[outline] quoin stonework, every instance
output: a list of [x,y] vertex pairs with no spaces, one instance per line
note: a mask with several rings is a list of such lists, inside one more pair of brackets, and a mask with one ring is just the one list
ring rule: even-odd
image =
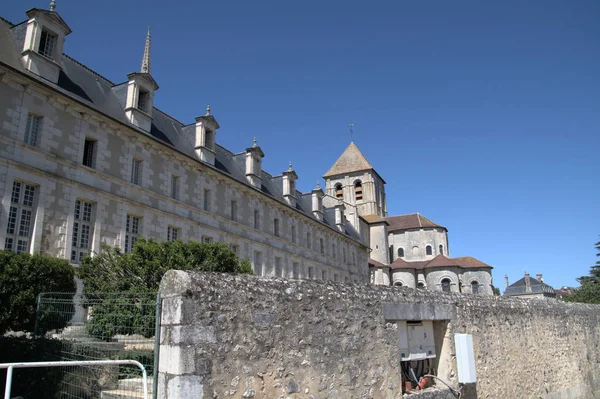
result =
[[26,11],[26,20],[15,24],[0,18],[0,247],[21,252],[42,253],[68,259],[77,265],[83,256],[98,250],[103,243],[130,251],[139,237],[226,243],[240,256],[251,260],[256,275],[427,288],[440,291],[491,294],[491,266],[470,257],[451,258],[446,228],[418,214],[388,216],[384,180],[352,142],[324,175],[324,189],[318,185],[310,192],[300,192],[296,186],[298,175],[292,164],[282,166],[279,173],[271,174],[262,169],[263,152],[256,138],[246,137],[247,147],[235,152],[218,145],[219,122],[209,107],[198,109],[197,117],[181,123],[153,105],[161,80],[151,74],[151,30],[140,43],[141,65],[115,83],[64,53],[65,38],[72,31],[52,5],[50,10],[35,8]]

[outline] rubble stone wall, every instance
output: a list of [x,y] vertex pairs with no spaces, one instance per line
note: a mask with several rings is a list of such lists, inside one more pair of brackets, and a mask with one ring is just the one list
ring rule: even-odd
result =
[[[555,300],[528,300],[454,293],[442,293],[407,288],[331,283],[319,281],[271,279],[250,276],[171,271],[164,276],[160,289],[163,299],[158,390],[159,398],[282,398],[286,399],[359,398],[393,399],[402,397],[396,318],[419,318],[434,320],[438,375],[453,386],[458,387],[453,337],[455,333],[467,333],[473,336],[477,378],[477,384],[466,387],[463,398],[600,398],[600,306],[563,303]],[[448,390],[439,390],[432,397],[448,397]]]

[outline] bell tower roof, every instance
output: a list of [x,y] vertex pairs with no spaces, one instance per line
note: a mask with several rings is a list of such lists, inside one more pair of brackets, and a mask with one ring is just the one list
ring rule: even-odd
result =
[[329,170],[322,177],[326,179],[329,177],[360,171],[369,170],[374,170],[373,166],[369,162],[355,144],[352,141],[349,146],[344,151]]

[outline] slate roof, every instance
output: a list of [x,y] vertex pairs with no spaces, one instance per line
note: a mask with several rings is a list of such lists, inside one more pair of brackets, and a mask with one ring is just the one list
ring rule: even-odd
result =
[[545,296],[551,297],[555,297],[556,295],[554,288],[549,285],[534,278],[529,277],[531,289],[531,293],[526,291],[526,277],[524,277],[512,284],[507,287],[504,293],[504,296],[524,295],[541,294]]
[[389,224],[388,232],[391,232],[401,230],[406,230],[418,228],[441,228],[447,230],[444,226],[438,225],[438,224],[423,216],[418,213],[403,215],[396,216],[392,216],[384,218]]
[[355,172],[371,170],[374,171],[373,167],[355,144],[352,141],[349,146],[344,151],[329,170],[323,175],[323,178]]
[[[124,110],[127,92],[127,83],[116,84],[67,55],[62,53],[60,64],[62,69],[57,84],[50,82],[26,70],[21,61],[20,50],[25,39],[26,23],[14,25],[0,17],[0,64],[16,71],[59,93],[69,97],[84,106],[95,110],[121,124],[125,125],[141,134],[149,137],[199,162],[194,150],[194,123],[185,125],[154,106],[152,123],[150,132],[142,131],[127,121]],[[253,189],[246,179],[243,153],[236,154],[216,144],[215,165],[203,164],[224,174]],[[345,233],[341,233],[335,229],[334,215],[325,213],[323,222],[319,222],[313,215],[310,193],[304,194],[297,192],[297,203],[296,210],[319,223],[331,227],[336,233],[344,235],[362,244],[361,238],[351,225],[347,224]],[[284,200],[281,181],[262,170],[262,193],[288,206]]]
[[439,267],[456,267],[464,269],[479,268],[492,268],[491,266],[474,258],[470,257],[449,258],[441,254],[430,260],[424,261],[407,261],[402,258],[398,258],[388,266],[392,269],[402,269],[421,270]]

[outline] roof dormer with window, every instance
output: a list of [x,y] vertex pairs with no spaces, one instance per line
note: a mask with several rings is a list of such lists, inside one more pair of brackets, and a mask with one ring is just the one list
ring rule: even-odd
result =
[[216,130],[220,127],[217,121],[210,113],[210,106],[207,106],[206,113],[205,115],[196,118],[195,133],[195,150],[196,154],[200,160],[214,166],[215,160]]
[[246,149],[246,178],[249,183],[256,188],[260,189],[262,185],[262,158],[264,157],[264,153],[261,148],[257,144],[256,138],[254,137],[253,146]]
[[26,12],[28,18],[24,44],[22,54],[22,59],[26,69],[53,83],[57,83],[61,67],[61,59],[65,37],[71,33],[71,29],[54,9],[55,7],[54,2],[52,2],[49,10],[34,8]]
[[286,202],[291,206],[295,208],[297,199],[296,192],[296,181],[298,177],[295,171],[293,169],[291,161],[287,170],[282,174],[283,178],[283,195]]
[[160,88],[150,74],[150,40],[151,40],[149,27],[146,39],[140,72],[135,72],[128,75],[127,97],[126,101],[125,112],[126,116],[130,123],[145,131],[151,131],[154,91]]

